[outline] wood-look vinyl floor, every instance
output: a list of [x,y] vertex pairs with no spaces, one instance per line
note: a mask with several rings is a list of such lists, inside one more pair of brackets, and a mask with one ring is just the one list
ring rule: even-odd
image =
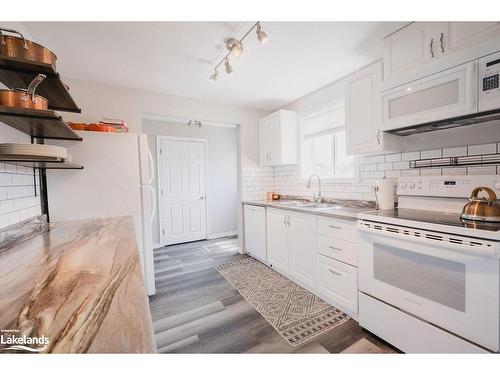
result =
[[150,298],[150,305],[154,326],[157,346],[160,353],[344,353],[395,353],[394,349],[367,331],[361,328],[356,321],[351,320],[297,347],[292,347],[214,268],[217,265],[245,257],[238,253],[238,240],[234,238],[224,238],[215,240],[201,241],[170,246],[155,250],[154,258],[155,262],[156,294]]

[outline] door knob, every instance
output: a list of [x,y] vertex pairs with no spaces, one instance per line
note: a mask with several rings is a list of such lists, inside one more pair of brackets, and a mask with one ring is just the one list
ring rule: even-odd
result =
[[203,196],[198,199],[200,200],[204,200],[206,198]]

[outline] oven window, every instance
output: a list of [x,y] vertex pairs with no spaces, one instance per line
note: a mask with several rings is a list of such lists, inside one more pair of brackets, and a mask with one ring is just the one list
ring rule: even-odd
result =
[[465,265],[461,263],[408,251],[375,243],[374,248],[374,278],[380,281],[413,294],[459,311],[465,312]]

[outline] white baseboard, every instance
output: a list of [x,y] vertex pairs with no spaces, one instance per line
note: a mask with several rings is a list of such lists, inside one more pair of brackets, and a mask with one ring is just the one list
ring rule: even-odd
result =
[[207,239],[217,239],[219,238],[231,236],[238,235],[238,231],[236,229],[235,231],[231,231],[225,232],[215,233],[207,235]]

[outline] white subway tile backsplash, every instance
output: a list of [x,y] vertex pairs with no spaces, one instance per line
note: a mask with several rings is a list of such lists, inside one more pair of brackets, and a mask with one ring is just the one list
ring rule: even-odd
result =
[[436,149],[434,150],[429,150],[421,151],[421,158],[423,159],[438,158],[442,157],[442,150],[440,149]]
[[388,154],[390,155],[385,155],[385,162],[397,162],[401,161],[401,154]]
[[418,152],[410,152],[402,153],[401,158],[404,161],[415,160],[420,158],[420,152],[416,151]]
[[383,163],[385,160],[384,155],[380,155],[378,156],[374,156],[370,157],[370,164],[372,164]]
[[377,170],[377,164],[364,164],[366,165],[361,165],[361,171],[373,171]]
[[408,170],[402,170],[401,172],[401,176],[404,177],[413,177],[420,176],[420,170],[416,169],[410,169]]
[[423,176],[441,176],[442,173],[441,169],[437,168],[432,168],[434,169],[423,169],[420,171],[420,175]]
[[[485,145],[428,150],[385,155],[363,156],[359,158],[359,174],[360,182],[356,184],[344,183],[335,183],[324,179],[322,186],[324,196],[329,198],[346,199],[356,199],[375,200],[374,194],[371,189],[377,179],[384,178],[395,178],[413,176],[428,176],[474,174],[500,174],[500,166],[457,168],[409,169],[409,160],[414,160],[422,158],[430,158],[463,155],[467,155],[467,151],[475,153],[482,153],[500,147],[500,143]],[[243,167],[243,196],[252,196],[256,199],[263,199],[266,191],[275,191],[282,194],[306,196],[311,196],[314,190],[306,188],[307,179],[302,178],[299,166],[287,166],[272,168],[262,168],[258,166]],[[246,169],[252,169],[253,176],[250,178]],[[255,188],[247,191],[246,186]],[[257,191],[257,185],[261,190]]]
[[452,148],[444,148],[443,151],[443,157],[447,157],[462,156],[467,155],[467,147],[456,147]]
[[442,175],[445,176],[453,176],[466,175],[467,173],[467,168],[443,168],[442,171]]
[[409,169],[409,162],[407,161],[400,161],[402,162],[397,162],[393,163],[393,169],[396,170],[402,170]]
[[384,177],[384,171],[376,171],[374,172],[370,172],[370,178],[375,179],[380,179]]
[[472,166],[467,168],[467,174],[474,175],[489,175],[496,174],[496,169],[498,169],[494,166]]
[[41,209],[40,198],[36,193],[35,180],[38,185],[38,171],[33,172],[33,169],[4,163],[0,163],[0,229],[13,225],[41,214]]
[[382,163],[377,165],[377,170],[382,171],[393,170],[392,163]]
[[490,144],[478,145],[468,146],[467,151],[468,155],[472,155],[487,154],[496,153],[497,151],[497,145],[494,143]]
[[385,177],[388,178],[397,178],[401,177],[401,171],[397,170],[393,170],[395,171],[385,171]]

